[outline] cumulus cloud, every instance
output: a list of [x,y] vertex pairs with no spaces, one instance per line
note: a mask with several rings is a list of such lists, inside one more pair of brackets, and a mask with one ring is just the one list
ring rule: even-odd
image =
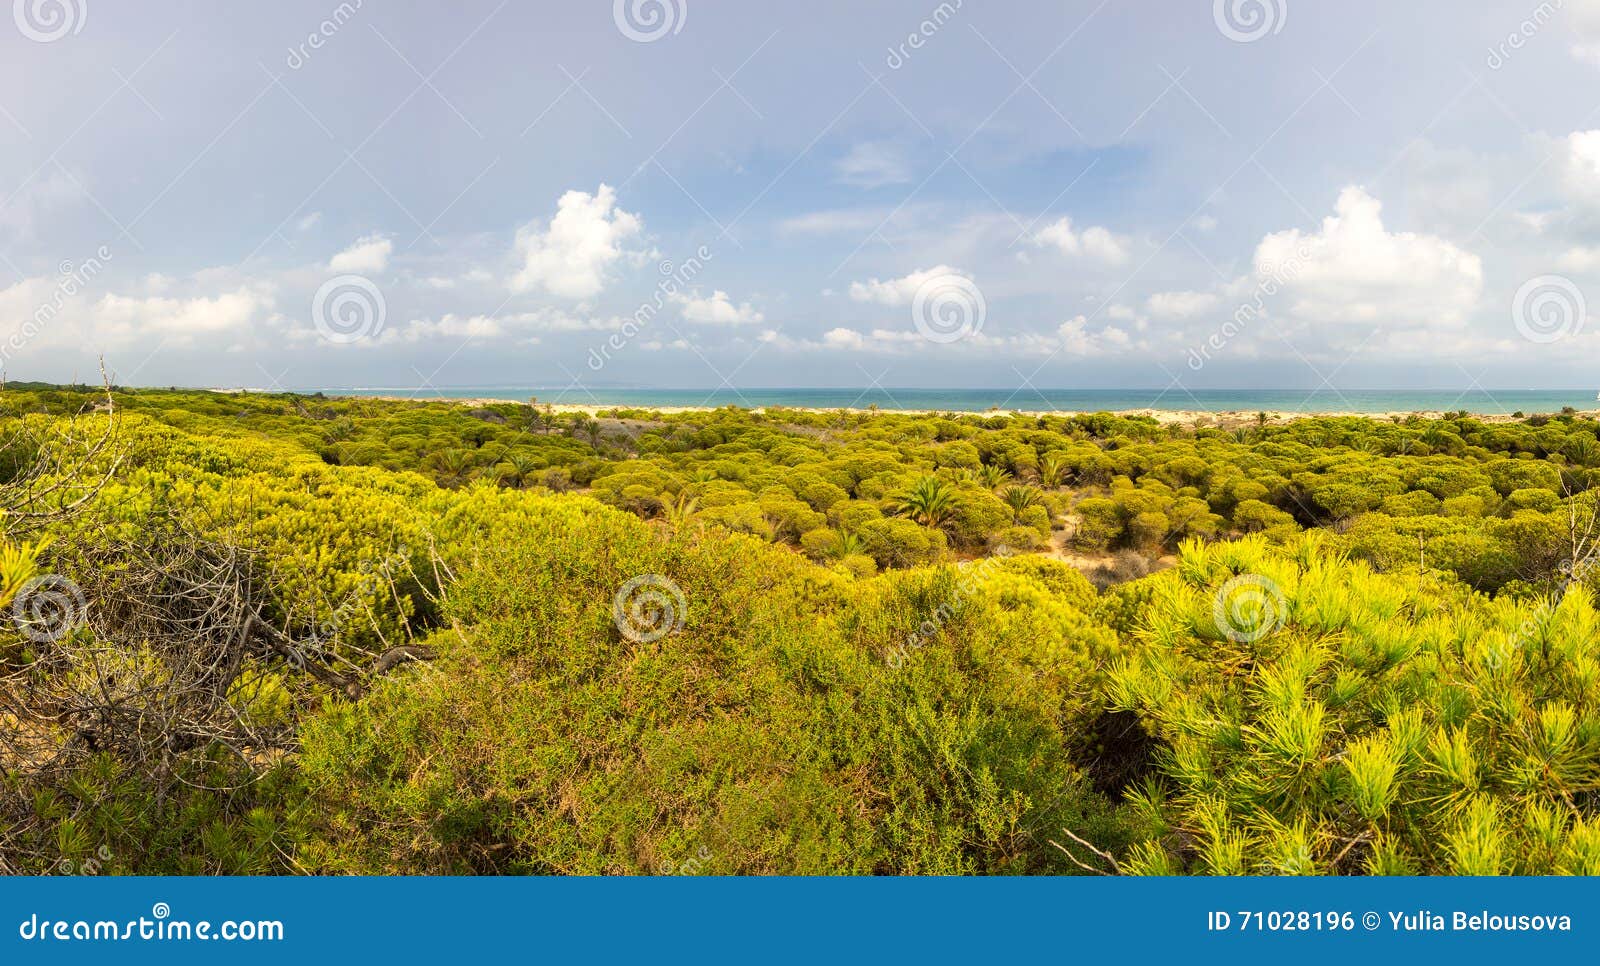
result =
[[244,287],[217,295],[180,298],[157,296],[143,297],[107,294],[93,304],[85,319],[91,332],[100,339],[115,341],[154,334],[182,341],[199,336],[222,334],[245,336],[273,305],[270,295]]
[[1561,173],[1562,183],[1570,199],[1591,209],[1600,208],[1600,129],[1573,132],[1565,138],[1563,164]]
[[557,212],[546,227],[534,222],[522,228],[517,235],[516,248],[521,267],[510,281],[516,291],[542,290],[569,299],[588,299],[603,291],[614,264],[631,254],[623,246],[642,234],[642,218],[617,206],[614,189],[602,182],[595,193],[574,190],[566,192],[557,202]]
[[1092,226],[1080,231],[1074,230],[1070,217],[1063,217],[1036,232],[1033,238],[1034,243],[1041,247],[1053,247],[1069,257],[1086,257],[1114,265],[1125,262],[1129,256],[1126,240],[1115,236],[1109,229],[1099,226]]
[[1256,247],[1255,262],[1258,273],[1281,278],[1289,316],[1309,326],[1348,324],[1409,328],[1461,325],[1478,301],[1484,283],[1480,258],[1439,237],[1408,232],[1389,232],[1383,223],[1381,202],[1360,187],[1348,187],[1340,193],[1333,215],[1324,219],[1318,232],[1295,229],[1269,234]]
[[342,273],[367,274],[380,274],[386,270],[393,250],[392,240],[376,234],[371,234],[358,239],[354,244],[333,256],[327,266],[330,271]]
[[385,342],[415,343],[434,339],[470,339],[490,341],[515,341],[524,344],[539,344],[541,335],[610,331],[620,329],[625,321],[620,318],[595,318],[569,314],[551,306],[534,310],[493,315],[446,313],[438,317],[413,318],[402,326],[386,328],[381,338]]
[[439,338],[465,338],[492,339],[504,337],[508,333],[502,320],[488,315],[462,316],[448,313],[437,319],[425,318],[409,320],[404,326],[385,328],[381,334],[381,341],[387,343],[397,342],[414,343]]
[[929,269],[916,271],[897,279],[881,280],[873,278],[865,282],[852,282],[848,297],[857,302],[873,302],[888,305],[904,305],[910,303],[920,288],[934,280],[952,275],[970,278],[966,272],[941,264]]
[[[964,337],[959,343],[964,349],[992,356],[1023,355],[1036,358],[1057,355],[1085,358],[1111,355],[1148,348],[1148,344],[1136,342],[1124,329],[1109,325],[1091,332],[1089,319],[1080,314],[1050,330],[1003,335],[982,331]],[[903,329],[874,329],[863,331],[845,327],[835,327],[814,340],[798,339],[770,330],[762,334],[761,341],[791,351],[825,352],[830,351],[866,352],[889,355],[912,355],[917,353],[941,351],[945,346],[931,341],[915,331]]]
[[702,297],[697,290],[690,294],[674,294],[671,300],[680,305],[683,318],[692,323],[715,325],[738,325],[760,323],[765,317],[748,302],[734,304],[726,292],[717,289],[708,297]]

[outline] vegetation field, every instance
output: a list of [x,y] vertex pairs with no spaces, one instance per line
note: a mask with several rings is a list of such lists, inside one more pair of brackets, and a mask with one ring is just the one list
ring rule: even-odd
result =
[[767,411],[559,413],[537,403],[474,404],[9,384],[0,397],[0,872],[584,874],[1600,874],[1600,616],[1595,607],[1600,421],[1572,412],[1507,420],[1338,417],[1216,428],[1105,414],[1048,416]]

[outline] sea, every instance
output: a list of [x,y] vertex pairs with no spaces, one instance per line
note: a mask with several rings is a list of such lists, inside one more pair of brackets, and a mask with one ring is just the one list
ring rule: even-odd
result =
[[421,399],[500,399],[523,402],[535,397],[541,403],[630,407],[773,407],[980,412],[994,410],[1085,412],[1152,409],[1215,412],[1355,412],[1362,413],[1462,411],[1486,415],[1553,413],[1568,407],[1583,411],[1600,409],[1594,389],[1353,390],[1257,389],[1030,389],[828,388],[655,389],[647,388],[578,388],[555,386],[485,386],[433,388],[390,387],[324,388],[323,394],[342,396],[391,396]]

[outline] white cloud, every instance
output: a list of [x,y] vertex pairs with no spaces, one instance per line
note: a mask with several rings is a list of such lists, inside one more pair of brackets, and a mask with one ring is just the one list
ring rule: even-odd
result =
[[1591,208],[1600,207],[1600,130],[1574,131],[1565,138],[1565,155],[1562,173],[1562,180],[1570,199]]
[[1461,325],[1478,300],[1484,283],[1480,258],[1439,237],[1407,232],[1388,232],[1381,219],[1381,202],[1357,186],[1342,190],[1333,215],[1324,219],[1319,232],[1303,233],[1297,228],[1264,236],[1255,252],[1257,272],[1281,278],[1289,315],[1304,325],[1359,324],[1395,330]]
[[860,302],[873,302],[889,305],[902,305],[910,303],[919,289],[925,284],[937,278],[954,275],[971,278],[966,273],[946,265],[941,264],[929,269],[916,271],[901,278],[882,281],[874,277],[868,281],[851,283],[849,295],[852,300]]
[[298,220],[296,224],[296,230],[300,232],[305,232],[316,226],[321,220],[322,215],[320,211],[314,211],[307,214]]
[[617,207],[614,189],[602,183],[594,194],[576,190],[565,192],[557,203],[557,213],[546,228],[532,222],[518,231],[516,247],[522,266],[510,281],[516,291],[542,290],[565,298],[586,299],[599,294],[605,288],[612,266],[629,254],[623,245],[642,234],[641,217]]
[[765,317],[748,302],[734,304],[725,291],[715,290],[710,297],[701,297],[697,289],[691,294],[674,294],[671,299],[682,306],[682,318],[694,323],[718,325],[738,325],[760,323]]
[[1215,293],[1192,291],[1157,292],[1147,299],[1147,310],[1153,317],[1174,319],[1191,317],[1214,309],[1219,304],[1219,298]]
[[813,212],[785,219],[778,224],[779,231],[784,234],[823,235],[849,232],[865,234],[876,230],[894,215],[892,211],[876,208],[838,209]]
[[895,145],[882,142],[864,142],[854,146],[849,154],[835,162],[834,167],[837,181],[843,184],[866,188],[874,188],[892,184],[910,183],[913,179],[911,166],[902,149]]
[[1583,273],[1600,271],[1600,247],[1586,246],[1581,246],[1570,249],[1561,255],[1557,263],[1557,267],[1564,271]]
[[91,330],[96,337],[112,341],[154,334],[184,341],[196,336],[224,333],[241,337],[253,334],[253,326],[262,319],[262,313],[272,307],[273,301],[269,295],[243,287],[237,290],[210,297],[173,298],[159,296],[137,297],[109,294],[94,303],[87,317]]
[[499,315],[446,313],[436,318],[429,317],[415,318],[398,328],[385,330],[382,340],[413,343],[435,338],[468,338],[486,341],[514,341],[526,344],[538,344],[540,334],[562,334],[613,331],[621,329],[627,320],[620,318],[599,318],[569,314],[554,307],[544,307],[530,311],[509,313]]
[[[1070,357],[1096,357],[1148,350],[1148,344],[1135,342],[1124,329],[1109,325],[1095,332],[1088,331],[1088,318],[1080,314],[1051,330],[1002,336],[983,331],[964,337],[959,343],[964,349],[990,356],[1017,355],[1044,357],[1060,354]],[[786,350],[814,352],[840,351],[900,355],[943,350],[945,346],[932,342],[913,330],[873,329],[867,332],[840,326],[828,331],[818,340],[797,339],[772,331],[763,333],[760,340]]]
[[1570,48],[1575,58],[1600,67],[1600,0],[1566,0],[1565,5],[1557,0],[1556,7],[1567,6],[1570,30],[1576,40]]
[[1107,229],[1100,226],[1091,226],[1080,232],[1074,230],[1070,218],[1063,217],[1035,233],[1033,242],[1040,247],[1053,247],[1070,257],[1084,256],[1111,264],[1120,264],[1128,259],[1127,241],[1116,236]]
[[832,347],[856,350],[864,348],[866,344],[866,339],[862,334],[851,329],[840,327],[827,331],[823,337],[823,344]]
[[361,237],[348,248],[334,255],[328,264],[328,269],[333,272],[363,274],[380,274],[386,270],[393,250],[393,241],[376,234]]
[[412,343],[443,337],[457,338],[498,339],[507,334],[507,330],[501,319],[485,315],[460,316],[448,313],[438,319],[412,319],[403,326],[386,328],[381,334],[381,341]]

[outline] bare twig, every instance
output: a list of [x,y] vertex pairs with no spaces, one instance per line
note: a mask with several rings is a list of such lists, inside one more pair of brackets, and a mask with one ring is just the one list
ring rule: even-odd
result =
[[1105,876],[1121,876],[1122,872],[1116,858],[1110,853],[1095,846],[1074,833],[1069,829],[1062,829],[1063,834],[1101,859],[1109,866],[1109,870],[1090,865],[1080,860],[1072,851],[1053,840],[1049,840],[1049,844],[1061,851],[1071,861],[1080,868],[1095,874]]

